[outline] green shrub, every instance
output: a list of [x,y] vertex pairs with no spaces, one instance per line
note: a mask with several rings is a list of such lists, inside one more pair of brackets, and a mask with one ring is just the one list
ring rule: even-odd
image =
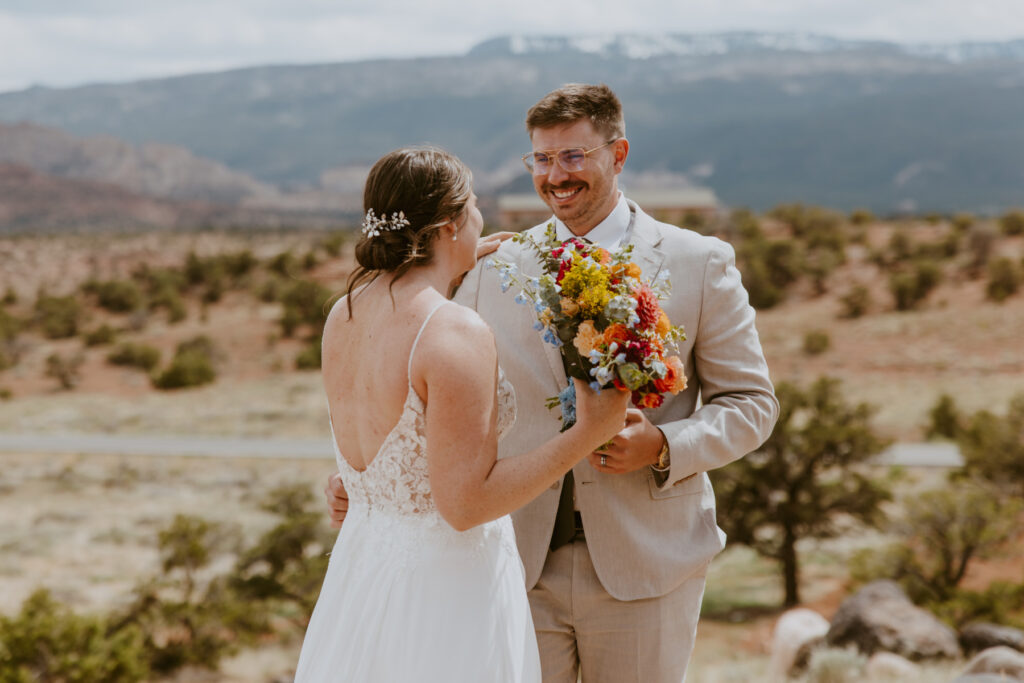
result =
[[1012,500],[1000,501],[991,491],[970,482],[962,482],[940,489],[927,491],[905,501],[905,518],[893,522],[892,530],[901,540],[879,550],[871,549],[860,552],[851,564],[851,575],[857,582],[885,578],[899,581],[911,599],[920,604],[941,604],[951,599],[970,568],[972,561],[993,555],[1015,534],[1016,513],[1020,510],[1019,502]]
[[322,247],[329,257],[334,258],[339,257],[346,238],[344,232],[340,231],[336,231],[332,233],[321,242]]
[[898,226],[892,233],[889,240],[888,249],[890,258],[889,263],[905,261],[910,258],[913,250],[913,244],[910,237],[905,228]]
[[212,342],[208,337],[201,336],[179,344],[174,357],[168,367],[156,376],[153,381],[154,386],[161,389],[173,389],[197,386],[213,382],[216,378],[216,372],[214,368],[214,359],[216,351]]
[[35,303],[34,310],[34,320],[41,328],[45,336],[52,339],[73,337],[77,335],[81,319],[83,314],[81,306],[77,298],[71,295],[59,297],[40,293]]
[[1016,496],[1024,496],[1024,398],[1024,393],[1019,393],[1010,400],[1006,415],[1000,416],[986,410],[979,411],[968,418],[964,427],[956,437],[965,461],[966,472],[979,476]]
[[821,330],[812,330],[805,334],[803,342],[803,351],[808,355],[818,355],[826,351],[830,348],[831,341],[830,336],[827,331]]
[[327,314],[326,306],[331,296],[331,292],[317,283],[309,280],[297,280],[288,286],[281,296],[281,301],[284,307],[280,321],[283,335],[287,337],[292,336],[299,325],[309,325],[313,328],[314,334],[319,334],[322,330]]
[[142,307],[144,298],[142,290],[133,280],[110,280],[108,281],[91,281],[84,284],[82,288],[84,292],[96,296],[98,305],[102,308],[117,313],[124,313],[133,311]]
[[[5,387],[0,387],[0,400],[5,400],[3,401],[10,400],[13,396],[13,392],[9,388]],[[2,637],[0,637],[0,642],[2,642]]]
[[5,305],[12,305],[17,303],[18,299],[16,291],[10,286],[8,286],[5,291],[3,296],[0,300],[0,304]]
[[819,207],[796,204],[775,206],[768,214],[789,225],[796,237],[804,242],[807,248],[812,250],[821,249],[834,252],[840,262],[845,262],[844,250],[847,239],[842,216],[836,212]]
[[988,266],[988,280],[986,288],[986,295],[988,299],[997,302],[1001,302],[1016,293],[1019,287],[1021,278],[1020,269],[1016,263],[1009,258],[1003,257],[990,262]]
[[965,233],[974,225],[975,221],[974,216],[968,213],[957,213],[952,217],[951,222],[955,232],[961,234]]
[[123,343],[107,356],[107,360],[112,364],[139,368],[148,372],[154,369],[159,362],[161,353],[157,348],[145,344]]
[[7,312],[6,310],[0,308],[0,341],[10,341],[16,338],[22,330],[24,326],[24,322],[20,319]]
[[113,342],[116,337],[116,330],[108,324],[103,324],[95,329],[85,334],[83,338],[86,346],[96,346],[109,344]]
[[1017,209],[1009,211],[1001,216],[999,220],[1000,228],[1005,235],[1010,236],[1015,236],[1024,234],[1024,210]]
[[320,337],[312,342],[297,355],[295,361],[296,369],[303,370],[318,370],[321,366],[321,355],[322,351]]
[[840,317],[852,319],[858,318],[867,313],[872,304],[872,299],[870,291],[864,284],[855,284],[847,293],[840,298],[840,302],[842,306]]
[[938,438],[953,439],[958,437],[962,430],[962,417],[954,400],[950,395],[944,393],[937,400],[929,412],[929,424],[926,430],[926,439],[933,439]]
[[983,268],[987,265],[998,236],[989,224],[981,224],[974,226],[967,234],[967,247],[970,257],[967,266],[968,273],[974,277],[980,276]]
[[64,681],[80,683],[125,683],[144,680],[149,677],[143,632],[132,624],[118,628],[104,618],[78,615],[56,602],[47,590],[38,590],[25,600],[19,613],[12,617],[0,616],[0,680],[14,683],[22,681]]
[[915,263],[910,271],[901,271],[893,274],[890,278],[889,286],[895,302],[896,309],[900,311],[907,311],[916,308],[938,284],[941,279],[941,270],[935,263],[925,260],[920,260]]
[[80,380],[80,369],[85,357],[79,352],[68,356],[63,356],[57,353],[50,354],[46,359],[46,376],[56,379],[59,383],[62,389],[69,390],[74,388]]
[[299,270],[297,260],[293,253],[289,249],[274,256],[269,262],[267,266],[269,270],[283,277],[288,278],[295,277]]
[[870,210],[861,208],[863,209],[856,209],[850,213],[849,219],[852,224],[859,226],[875,222],[876,218],[874,214]]

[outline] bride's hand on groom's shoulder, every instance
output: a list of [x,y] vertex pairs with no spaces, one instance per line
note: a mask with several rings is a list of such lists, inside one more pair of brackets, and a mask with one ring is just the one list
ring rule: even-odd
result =
[[515,235],[517,233],[504,231],[483,236],[478,239],[477,246],[476,256],[478,260],[483,257],[497,250],[501,243]]
[[324,490],[327,502],[328,512],[331,522],[331,527],[336,529],[341,527],[347,513],[349,503],[347,493],[343,484],[340,473],[335,472],[328,477],[328,482]]

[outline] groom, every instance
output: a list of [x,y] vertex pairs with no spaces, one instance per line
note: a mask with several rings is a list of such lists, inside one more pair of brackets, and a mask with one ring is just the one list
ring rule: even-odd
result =
[[[526,123],[533,151],[523,157],[539,195],[550,206],[559,238],[580,237],[609,249],[632,243],[634,260],[648,278],[665,269],[671,276],[672,295],[661,305],[673,323],[684,325],[687,339],[679,344],[689,387],[651,411],[630,410],[624,428],[607,449],[593,454],[535,500],[512,515],[527,582],[546,683],[575,683],[579,669],[586,683],[680,683],[693,648],[708,563],[724,546],[724,534],[715,524],[715,499],[706,472],[724,465],[759,447],[772,430],[779,411],[749,305],[729,244],[654,220],[620,193],[617,182],[629,152],[619,100],[606,85],[569,84],[548,94],[528,111]],[[454,300],[477,310],[495,332],[500,363],[516,390],[518,415],[515,426],[501,442],[499,457],[527,452],[552,437],[560,427],[557,412],[545,409],[545,401],[568,383],[558,349],[544,342],[535,329],[532,308],[514,303],[512,293],[502,294],[497,273],[480,264],[467,275]],[[502,244],[495,257],[516,264],[527,276],[541,273],[531,251],[510,241]],[[530,229],[535,236],[543,232],[547,223]]]

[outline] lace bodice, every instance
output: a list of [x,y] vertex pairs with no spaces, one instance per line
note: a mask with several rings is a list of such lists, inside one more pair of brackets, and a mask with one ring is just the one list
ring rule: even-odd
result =
[[[410,381],[406,400],[399,420],[386,437],[378,452],[363,472],[356,470],[341,456],[334,438],[336,459],[352,507],[365,506],[366,510],[396,513],[400,515],[431,515],[440,518],[431,493],[428,475],[425,428],[425,404],[412,386]],[[499,368],[497,391],[498,406],[497,425],[499,440],[515,422],[516,410],[514,389]],[[410,362],[420,336],[437,307],[425,320],[410,352]]]

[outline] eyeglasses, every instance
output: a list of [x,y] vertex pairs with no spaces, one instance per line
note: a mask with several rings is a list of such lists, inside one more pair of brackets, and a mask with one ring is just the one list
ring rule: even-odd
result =
[[588,150],[580,147],[543,151],[535,151],[522,156],[523,163],[532,174],[540,176],[547,175],[552,167],[553,159],[557,160],[558,165],[567,172],[578,172],[583,170],[587,156],[617,141],[620,138],[614,138],[599,146]]

